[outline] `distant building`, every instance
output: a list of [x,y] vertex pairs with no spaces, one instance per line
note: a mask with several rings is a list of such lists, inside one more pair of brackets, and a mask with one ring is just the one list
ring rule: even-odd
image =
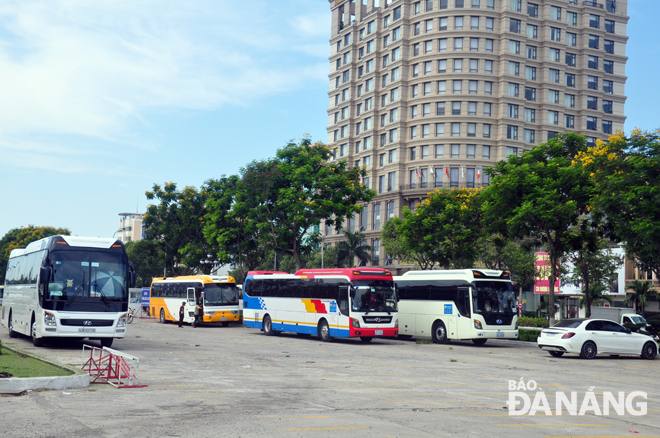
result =
[[144,214],[136,213],[120,213],[119,216],[121,217],[118,232],[118,239],[124,243],[141,240],[143,236],[142,232],[143,230],[142,225],[142,221]]

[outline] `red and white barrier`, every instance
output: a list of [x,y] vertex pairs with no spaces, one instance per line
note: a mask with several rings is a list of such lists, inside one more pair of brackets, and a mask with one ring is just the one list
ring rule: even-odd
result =
[[83,345],[82,358],[84,362],[81,369],[88,372],[94,378],[90,383],[108,383],[118,388],[138,388],[145,387],[148,385],[139,385],[137,372],[140,360],[136,357],[107,347],[100,348],[87,345]]

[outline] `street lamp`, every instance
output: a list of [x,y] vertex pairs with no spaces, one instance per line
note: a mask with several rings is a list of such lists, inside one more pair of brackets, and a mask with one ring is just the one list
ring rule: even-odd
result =
[[200,260],[200,264],[203,266],[208,266],[209,268],[209,275],[212,275],[215,266],[221,262],[217,259],[213,259],[213,255],[210,253],[208,254],[207,255],[207,259]]

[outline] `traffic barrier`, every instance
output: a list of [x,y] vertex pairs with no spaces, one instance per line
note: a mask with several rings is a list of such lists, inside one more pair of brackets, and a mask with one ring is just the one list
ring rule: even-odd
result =
[[[82,356],[83,361],[82,370],[88,372],[94,379],[89,383],[107,383],[119,388],[140,388],[148,385],[138,385],[138,374],[139,358],[120,351],[105,347],[101,348],[87,345],[83,345]],[[90,350],[88,356],[86,350]]]

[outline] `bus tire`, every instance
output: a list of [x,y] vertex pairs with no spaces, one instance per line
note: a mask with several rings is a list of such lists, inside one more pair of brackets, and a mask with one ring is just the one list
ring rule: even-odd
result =
[[18,333],[15,331],[13,329],[12,313],[10,309],[9,313],[8,326],[9,336],[10,338],[14,338],[18,337]]
[[276,333],[272,326],[272,321],[269,315],[265,315],[263,319],[263,331],[265,335],[270,336],[274,336]]
[[472,341],[475,345],[480,346],[484,345],[487,341],[487,339],[483,338],[475,338],[477,339],[472,339]]
[[368,343],[372,341],[373,339],[373,337],[362,337],[360,338],[363,343]]
[[44,341],[42,338],[38,338],[36,335],[37,327],[36,321],[34,316],[34,314],[32,318],[31,329],[31,334],[32,342],[35,347],[39,347],[43,345]]
[[161,308],[160,315],[160,322],[163,324],[167,323],[166,316],[165,318],[165,313],[163,308]]
[[114,338],[101,338],[100,341],[102,347],[106,347],[109,348],[112,346]]
[[433,324],[432,331],[432,339],[434,343],[445,344],[449,342],[447,335],[446,327],[442,321],[437,321]]
[[318,335],[319,339],[323,342],[330,342],[332,339],[327,321],[323,320],[319,322],[317,330],[318,330]]

